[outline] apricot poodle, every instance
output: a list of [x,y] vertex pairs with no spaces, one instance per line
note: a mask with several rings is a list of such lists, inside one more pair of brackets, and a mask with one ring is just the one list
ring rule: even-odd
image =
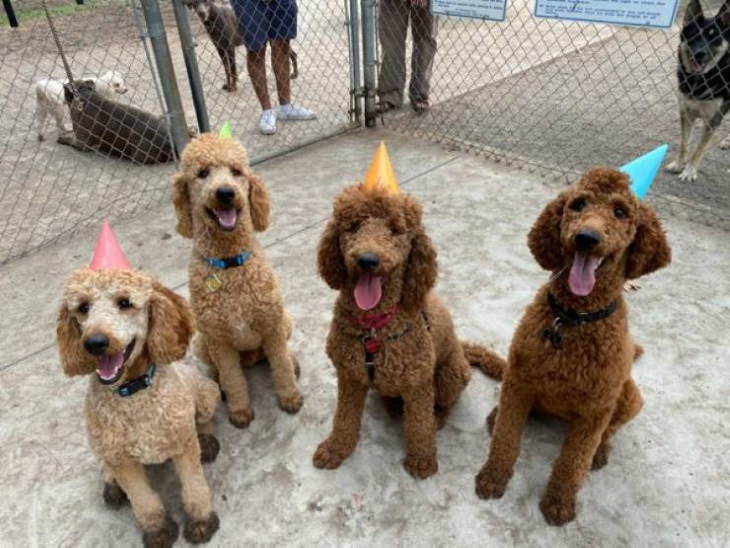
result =
[[173,177],[173,200],[178,221],[177,231],[194,242],[189,268],[191,302],[200,336],[195,340],[195,351],[200,359],[215,369],[225,395],[231,423],[238,427],[246,427],[254,417],[242,366],[254,363],[265,356],[270,365],[279,405],[287,413],[297,413],[304,400],[296,385],[297,364],[286,346],[292,329],[291,317],[285,312],[279,284],[254,233],[265,230],[269,221],[269,203],[268,194],[261,180],[250,170],[246,151],[238,141],[209,134],[203,134],[190,142],[182,154],[180,171]]
[[502,360],[481,346],[461,344],[457,338],[449,312],[432,290],[437,276],[436,252],[421,223],[421,206],[406,194],[390,194],[381,187],[367,190],[353,185],[335,199],[334,215],[324,230],[318,252],[319,272],[328,285],[339,292],[327,341],[327,352],[337,371],[338,393],[332,432],[317,448],[312,461],[319,468],[336,468],[352,453],[357,443],[366,395],[370,387],[379,393],[391,414],[403,407],[406,450],[404,466],[415,478],[425,478],[437,472],[436,429],[441,427],[471,377],[469,361],[494,376],[503,368]]
[[613,169],[595,168],[584,174],[580,180],[547,205],[530,231],[528,245],[537,262],[553,274],[550,281],[539,290],[534,301],[527,308],[516,330],[511,346],[499,401],[488,420],[493,437],[487,460],[476,478],[476,492],[482,498],[501,498],[512,474],[524,425],[530,411],[546,413],[569,422],[569,431],[539,506],[548,524],[559,525],[574,519],[577,492],[588,470],[602,468],[607,462],[612,438],[619,428],[633,418],[642,408],[642,398],[630,374],[632,363],[642,353],[629,334],[627,306],[622,296],[623,283],[662,268],[671,261],[671,252],[661,225],[651,208],[637,199],[630,190],[627,176]]
[[145,546],[171,546],[178,535],[178,526],[169,516],[158,494],[149,486],[143,465],[159,463],[172,459],[182,484],[182,497],[186,520],[184,535],[189,542],[207,542],[218,529],[219,520],[213,509],[210,491],[200,463],[214,460],[218,452],[218,442],[212,433],[212,419],[219,397],[218,386],[191,366],[176,362],[184,357],[194,326],[192,315],[185,300],[140,271],[85,268],[75,271],[66,282],[57,325],[58,348],[66,375],[91,375],[84,411],[91,448],[103,461],[105,480],[103,495],[108,506],[119,507],[129,499],[134,514],[142,529]]

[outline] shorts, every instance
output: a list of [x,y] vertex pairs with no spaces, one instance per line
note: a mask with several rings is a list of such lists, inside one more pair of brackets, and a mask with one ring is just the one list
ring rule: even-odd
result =
[[297,14],[298,10],[296,0],[232,0],[232,6],[235,12],[239,26],[243,34],[244,46],[250,51],[257,51],[264,47],[269,40],[290,40],[296,38],[297,30]]

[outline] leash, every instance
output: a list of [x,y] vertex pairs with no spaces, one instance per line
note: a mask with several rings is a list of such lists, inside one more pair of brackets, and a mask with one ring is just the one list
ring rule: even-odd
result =
[[545,328],[542,333],[542,337],[550,342],[554,348],[560,348],[563,338],[560,331],[563,327],[576,327],[602,320],[610,316],[617,309],[617,300],[611,301],[602,309],[596,311],[580,313],[571,308],[564,308],[552,294],[548,292],[548,303],[553,314],[554,318],[551,327]]
[[156,369],[156,364],[151,364],[145,374],[126,383],[116,388],[115,391],[120,397],[127,397],[131,396],[137,392],[151,386]]
[[77,89],[75,85],[71,69],[61,45],[59,37],[48,8],[46,0],[42,0],[43,7],[51,32],[55,44],[61,58],[62,62],[68,81],[68,85],[70,86],[74,96],[76,99],[78,96]]

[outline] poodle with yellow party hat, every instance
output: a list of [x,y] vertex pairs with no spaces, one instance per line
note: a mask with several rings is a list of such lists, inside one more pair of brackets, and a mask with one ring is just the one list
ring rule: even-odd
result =
[[327,352],[335,367],[338,381],[337,402],[332,432],[317,448],[312,461],[319,468],[337,468],[353,451],[358,440],[366,394],[371,388],[378,392],[391,416],[403,413],[406,451],[404,466],[415,478],[426,478],[437,472],[436,432],[442,425],[471,377],[470,362],[491,376],[497,376],[505,363],[483,346],[461,343],[456,336],[450,314],[433,290],[437,275],[436,251],[423,226],[421,205],[399,189],[384,143],[380,143],[363,183],[346,188],[335,200],[333,217],[326,226],[319,245],[318,260],[320,274],[328,285],[339,292],[327,341]]

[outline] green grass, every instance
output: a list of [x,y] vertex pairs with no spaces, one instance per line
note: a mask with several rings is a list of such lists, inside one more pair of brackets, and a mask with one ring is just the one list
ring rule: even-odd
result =
[[[54,3],[48,6],[49,12],[52,18],[58,17],[75,16],[83,16],[100,8],[124,6],[128,5],[128,0],[85,0],[83,5],[77,5],[75,0],[67,0],[63,3]],[[20,28],[25,23],[29,23],[39,19],[45,19],[45,12],[42,6],[38,5],[30,7],[22,7],[22,0],[12,0],[13,5]],[[9,27],[9,22],[4,10],[0,9],[0,28]]]

